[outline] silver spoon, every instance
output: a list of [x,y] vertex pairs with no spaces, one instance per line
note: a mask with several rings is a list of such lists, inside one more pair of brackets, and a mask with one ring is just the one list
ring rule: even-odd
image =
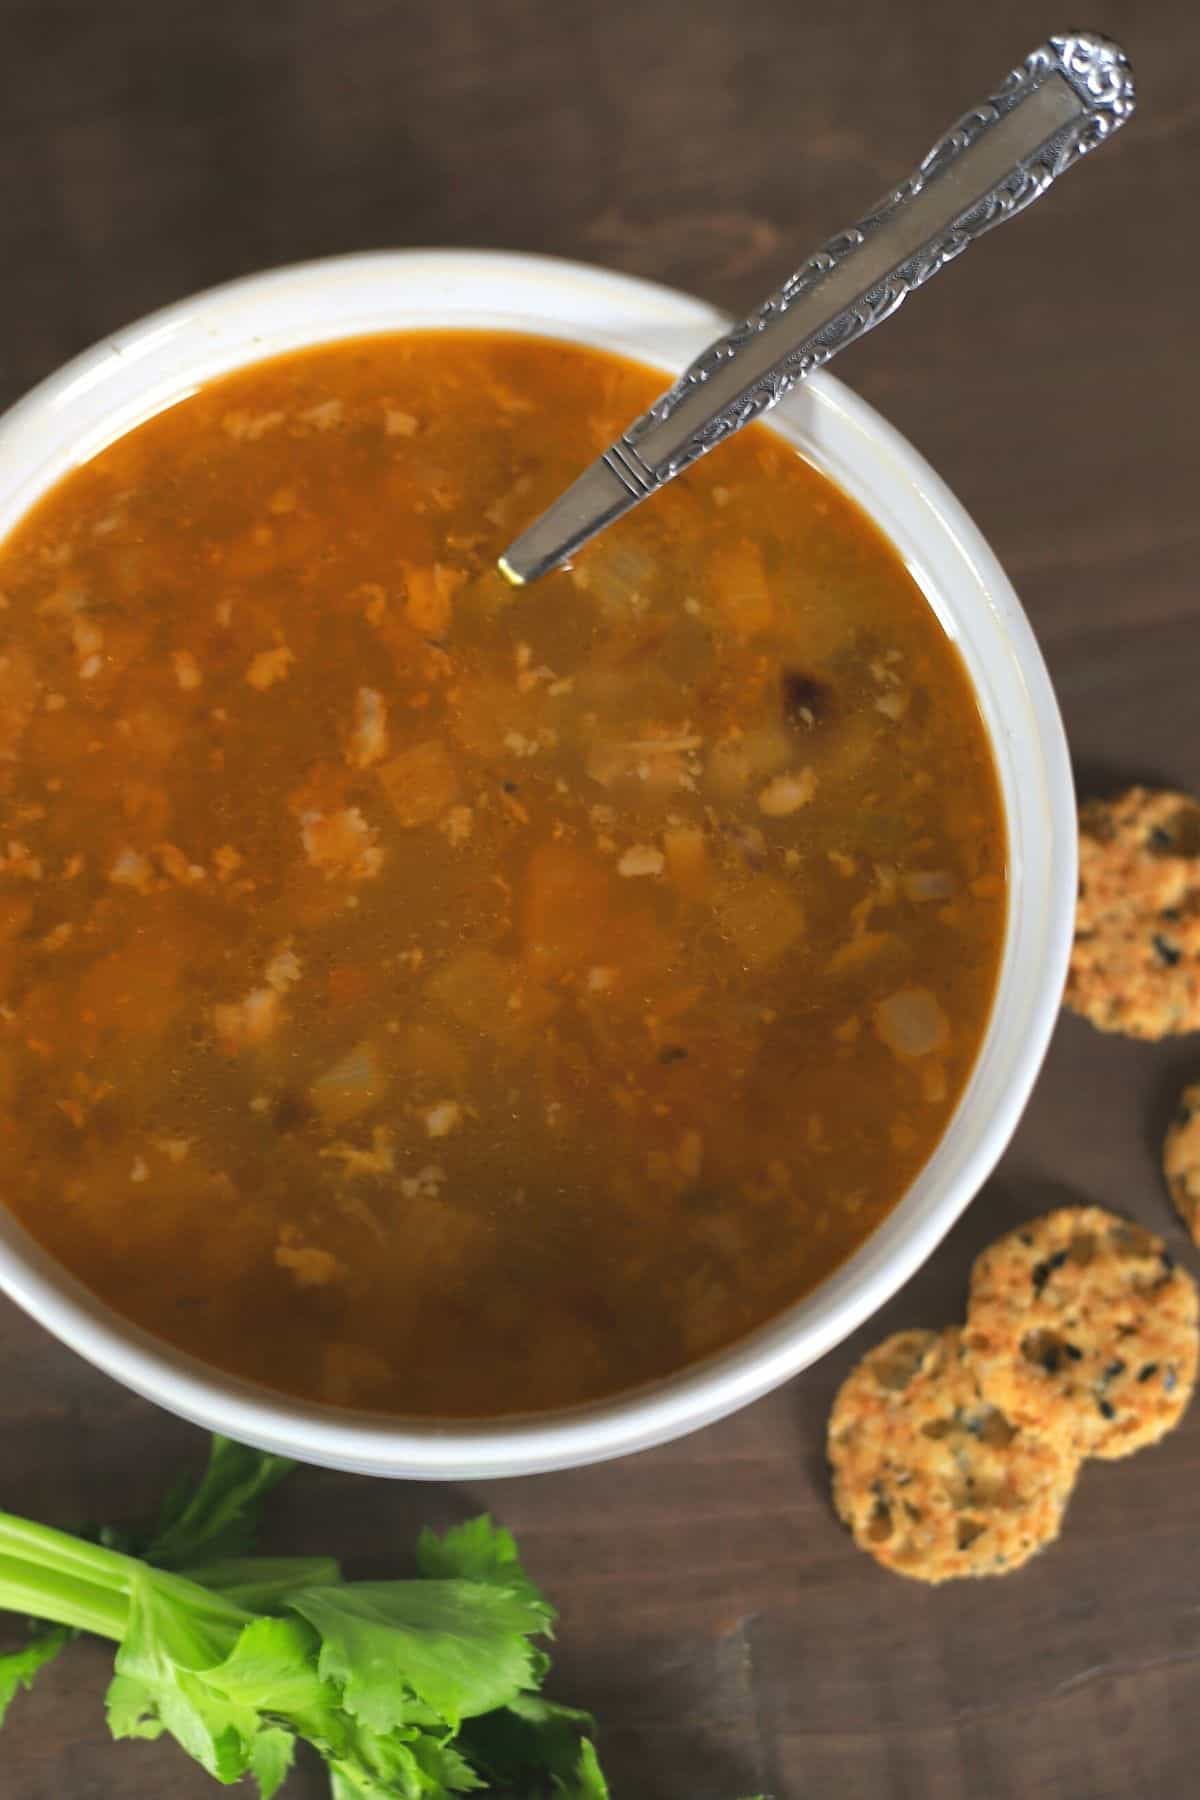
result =
[[666,392],[518,538],[498,561],[502,572],[517,585],[535,580],[730,435],[774,406],[799,381],[895,312],[906,298],[981,235],[1038,199],[1061,173],[1112,135],[1133,113],[1135,101],[1132,70],[1120,46],[1092,32],[1055,35],[1010,72],[993,95],[967,113],[935,144],[912,175],[884,198],[866,218],[824,243],[757,311],[707,348]]

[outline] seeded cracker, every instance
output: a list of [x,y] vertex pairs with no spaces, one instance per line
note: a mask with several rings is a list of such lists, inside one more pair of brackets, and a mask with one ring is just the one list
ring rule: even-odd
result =
[[1091,802],[1080,811],[1080,892],[1065,1003],[1099,1028],[1146,1039],[1200,1030],[1200,803],[1190,796],[1138,787],[1105,801]]
[[1197,1368],[1197,1293],[1192,1278],[1175,1264],[1159,1237],[1098,1207],[1065,1208],[1017,1229],[980,1254],[972,1270],[966,1338],[984,1394],[1016,1421],[1084,1454],[1112,1460],[1156,1442],[1179,1421],[1191,1396]]
[[1175,1115],[1166,1133],[1163,1155],[1164,1174],[1174,1203],[1195,1242],[1200,1245],[1200,1082],[1184,1088]]
[[886,1568],[927,1583],[1004,1573],[1017,1567],[1057,1537],[1079,1464],[1072,1449],[1021,1430],[983,1398],[960,1331],[953,1327],[940,1333],[917,1330],[897,1333],[867,1355],[842,1385],[830,1416],[828,1442],[835,1506],[859,1545]]

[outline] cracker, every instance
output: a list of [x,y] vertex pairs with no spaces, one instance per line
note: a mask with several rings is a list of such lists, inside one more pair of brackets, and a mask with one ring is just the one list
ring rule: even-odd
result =
[[842,1385],[830,1416],[828,1439],[835,1506],[859,1545],[885,1567],[926,1583],[999,1574],[1017,1568],[1058,1535],[1079,1465],[1074,1450],[1019,1429],[983,1397],[960,1329],[898,1332],[867,1355]]
[[1062,1209],[1012,1231],[980,1255],[972,1270],[966,1339],[985,1396],[1017,1423],[1088,1455],[1112,1460],[1156,1442],[1179,1421],[1191,1396],[1197,1368],[1197,1293],[1192,1278],[1175,1264],[1161,1240],[1141,1227],[1095,1206]]
[[1200,1082],[1184,1088],[1164,1141],[1163,1168],[1171,1197],[1193,1240],[1200,1246]]
[[1134,787],[1108,800],[1089,803],[1080,811],[1080,889],[1065,1003],[1099,1028],[1150,1040],[1200,1029],[1200,803],[1186,794]]

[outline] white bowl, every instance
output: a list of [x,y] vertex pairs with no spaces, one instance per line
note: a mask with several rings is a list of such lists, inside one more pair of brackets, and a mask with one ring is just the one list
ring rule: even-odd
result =
[[[630,1394],[570,1411],[482,1423],[412,1423],[297,1401],[232,1377],[174,1350],[121,1318],[61,1268],[0,1207],[0,1286],[40,1323],[119,1382],[195,1423],[306,1461],[365,1473],[412,1478],[479,1478],[565,1468],[632,1452],[700,1427],[746,1404],[811,1364],[879,1308],[925,1260],[992,1171],[1018,1120],[1047,1047],[1065,977],[1076,887],[1074,802],[1065,736],[1045,666],[1014,591],[979,531],[937,475],[881,417],[830,376],[818,373],[771,415],[771,428],[796,445],[866,509],[891,539],[964,657],[991,737],[1008,817],[1010,910],[997,995],[977,1064],[950,1125],[928,1164],[887,1219],[843,1266],[775,1320],[717,1356]],[[537,333],[607,348],[675,373],[724,326],[721,316],[695,298],[599,269],[525,255],[414,251],[345,257],[246,278],[161,311],[75,359],[0,419],[0,537],[68,470],[202,382],[247,363],[317,341],[406,327],[488,327]]]

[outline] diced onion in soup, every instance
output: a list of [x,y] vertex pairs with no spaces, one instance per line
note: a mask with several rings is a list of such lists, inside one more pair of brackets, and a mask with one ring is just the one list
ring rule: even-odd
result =
[[945,870],[907,872],[902,878],[902,887],[907,898],[917,903],[947,900],[954,894],[956,884],[953,876]]
[[316,1110],[327,1124],[339,1124],[359,1116],[369,1110],[381,1096],[382,1084],[377,1054],[371,1045],[365,1043],[356,1046],[315,1080],[310,1086],[309,1097]]
[[897,1055],[906,1058],[920,1058],[943,1048],[949,1038],[949,1021],[933,993],[925,988],[912,987],[898,990],[875,1008],[875,1028],[880,1039]]

